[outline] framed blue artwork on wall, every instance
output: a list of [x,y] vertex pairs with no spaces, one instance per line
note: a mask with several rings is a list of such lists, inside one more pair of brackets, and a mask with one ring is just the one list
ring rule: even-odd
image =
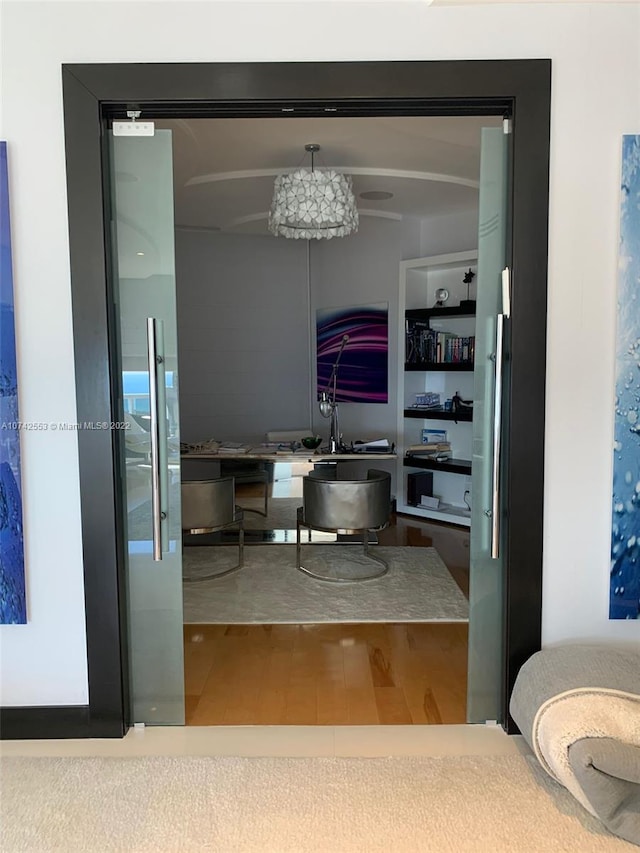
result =
[[20,469],[20,445],[17,382],[12,265],[10,231],[7,150],[6,142],[0,142],[0,624],[26,624],[26,609],[22,509]]
[[640,135],[624,135],[622,143],[622,153],[617,310],[615,413],[614,440],[612,529],[609,619],[640,619],[640,286]]
[[317,381],[318,399],[322,391],[326,390],[331,378],[333,365],[346,335],[348,340],[340,357],[336,386],[336,402],[388,403],[388,302],[352,307],[318,309],[316,313],[317,333]]

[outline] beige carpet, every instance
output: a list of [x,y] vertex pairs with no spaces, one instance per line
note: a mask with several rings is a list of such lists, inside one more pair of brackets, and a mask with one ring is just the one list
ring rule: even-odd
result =
[[[451,576],[435,549],[400,546],[372,546],[390,562],[389,574],[379,579],[357,583],[333,584],[315,580],[296,570],[294,544],[248,545],[245,549],[245,565],[242,570],[221,579],[183,585],[184,618],[185,623],[310,623],[467,621],[468,617],[468,602]],[[362,547],[358,545],[313,544],[302,547],[303,565],[326,574],[339,570],[343,575],[356,577],[371,570],[372,564],[364,561]],[[183,549],[184,575],[191,577],[222,570],[237,559],[237,549],[232,546],[190,546]]]
[[[267,516],[265,517],[256,512],[247,511],[244,515],[244,525],[246,530],[274,530],[283,529],[296,530],[296,509],[303,504],[301,497],[269,498]],[[236,502],[246,510],[264,510],[264,500],[260,498],[239,496]]]
[[379,851],[386,853],[479,853],[501,851],[512,853],[585,853],[603,851],[635,851],[639,849],[611,835],[575,801],[569,793],[547,777],[532,757],[449,757],[367,758],[224,758],[208,757],[100,758],[3,758],[1,763],[0,848],[8,853],[113,853],[201,853],[212,850],[221,853],[349,853]]

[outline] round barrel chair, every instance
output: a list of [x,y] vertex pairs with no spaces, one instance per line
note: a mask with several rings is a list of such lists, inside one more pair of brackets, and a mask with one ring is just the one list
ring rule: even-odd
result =
[[[303,506],[297,509],[296,552],[296,563],[298,570],[318,580],[341,583],[378,579],[388,572],[388,563],[374,550],[369,549],[369,532],[381,530],[388,525],[391,512],[391,478],[388,472],[369,468],[366,479],[337,479],[336,465],[316,468],[303,478]],[[311,531],[316,530],[341,534],[362,535],[363,555],[374,564],[372,571],[364,575],[352,576],[336,574],[332,576],[320,574],[302,564],[302,552],[301,531],[304,527],[308,532],[308,541],[311,542]]]

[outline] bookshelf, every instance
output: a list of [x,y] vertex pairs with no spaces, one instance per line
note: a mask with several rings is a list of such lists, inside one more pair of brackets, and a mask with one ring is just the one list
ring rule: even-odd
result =
[[[471,495],[472,409],[451,410],[445,403],[456,395],[467,401],[474,398],[475,277],[470,287],[462,281],[469,268],[477,274],[477,250],[411,259],[400,263],[399,288],[399,339],[401,350],[398,362],[398,487],[397,512],[470,527],[470,512],[466,504]],[[451,458],[439,461],[427,456],[406,456],[406,448],[421,442],[422,428],[445,429],[451,446]],[[440,498],[438,509],[426,508],[408,502],[408,475],[419,471],[433,471],[433,495]],[[440,405],[432,408],[415,405],[416,396],[427,392],[440,394]],[[444,305],[436,306],[436,291],[446,289],[450,294]]]

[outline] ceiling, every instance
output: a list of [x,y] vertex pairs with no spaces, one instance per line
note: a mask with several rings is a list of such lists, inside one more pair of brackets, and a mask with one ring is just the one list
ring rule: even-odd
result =
[[[315,168],[332,168],[352,176],[360,218],[370,216],[400,220],[406,217],[426,218],[473,209],[477,206],[481,127],[501,125],[501,117],[456,116],[452,117],[264,118],[252,119],[180,119],[156,121],[156,126],[173,130],[175,206],[175,222],[178,229],[201,229],[231,233],[265,234],[275,175],[312,164],[304,145],[313,141],[322,147],[315,161]],[[363,199],[361,193],[392,193],[387,199]]]

